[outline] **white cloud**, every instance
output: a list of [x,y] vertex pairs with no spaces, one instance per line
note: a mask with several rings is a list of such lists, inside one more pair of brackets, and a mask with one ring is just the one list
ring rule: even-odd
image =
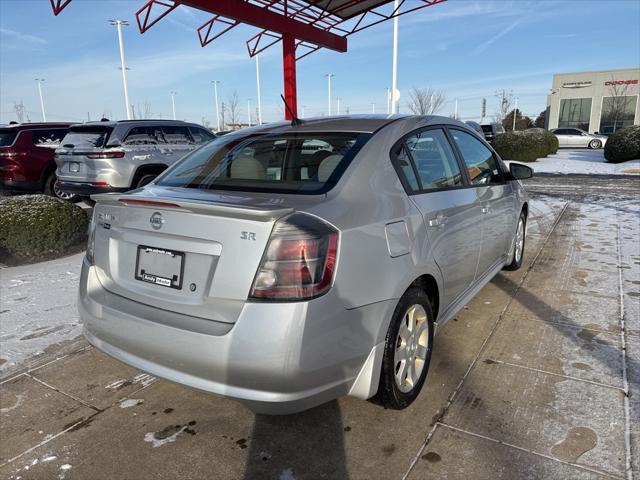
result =
[[492,37],[488,40],[482,43],[477,47],[474,50],[475,53],[480,53],[486,50],[490,46],[517,27],[521,20],[517,20]]
[[28,34],[13,30],[5,28],[0,28],[0,36],[8,40],[14,40],[31,45],[43,45],[48,43],[47,40],[37,36]]

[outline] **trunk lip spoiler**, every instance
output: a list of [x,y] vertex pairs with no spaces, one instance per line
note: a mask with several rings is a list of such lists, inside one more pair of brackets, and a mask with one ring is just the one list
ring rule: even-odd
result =
[[228,217],[242,218],[266,221],[277,220],[295,211],[292,207],[278,208],[247,206],[218,202],[168,197],[168,198],[153,196],[130,195],[117,193],[92,194],[91,198],[100,204],[105,205],[128,207],[127,202],[128,200],[135,204],[130,206],[152,210],[188,211],[192,213],[211,214]]

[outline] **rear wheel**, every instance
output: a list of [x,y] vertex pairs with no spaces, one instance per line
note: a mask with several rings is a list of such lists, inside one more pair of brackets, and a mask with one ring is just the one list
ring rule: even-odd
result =
[[525,212],[521,212],[516,229],[516,232],[514,237],[512,249],[511,262],[503,268],[506,270],[517,270],[522,266],[524,253],[525,244],[526,222],[526,217]]
[[45,182],[44,193],[47,195],[55,197],[72,203],[78,203],[81,199],[78,195],[70,193],[63,192],[56,183],[57,179],[54,171],[47,178]]
[[432,309],[428,298],[425,292],[418,288],[411,288],[401,297],[393,315],[386,338],[378,394],[378,398],[386,408],[403,409],[409,406],[419,394],[427,375],[432,351],[434,328]]
[[594,140],[591,140],[588,146],[592,149],[597,149],[601,148],[602,144],[603,143],[599,140]]
[[136,188],[138,188],[142,187],[146,185],[155,179],[158,175],[156,174],[143,174],[140,178],[136,184]]

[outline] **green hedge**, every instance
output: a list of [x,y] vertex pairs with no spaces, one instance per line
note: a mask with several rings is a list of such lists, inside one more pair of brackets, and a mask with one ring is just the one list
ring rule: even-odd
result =
[[544,129],[540,128],[533,128],[522,131],[512,131],[497,135],[493,141],[492,146],[503,159],[528,162],[532,162],[539,158],[543,158],[550,154],[556,153],[558,149],[558,140],[556,136]]
[[607,160],[612,163],[618,163],[635,159],[640,159],[640,125],[636,125],[623,128],[617,131],[608,139],[604,149],[604,155]]
[[88,217],[83,209],[73,204],[51,197],[43,195],[24,195],[24,196],[0,197],[0,249],[17,258],[41,257],[53,254],[64,254],[69,248],[77,245],[85,240],[88,226]]

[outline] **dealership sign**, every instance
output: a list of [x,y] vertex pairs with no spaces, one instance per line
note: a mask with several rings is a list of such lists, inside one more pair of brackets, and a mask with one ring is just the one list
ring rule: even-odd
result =
[[607,81],[603,84],[606,86],[621,85],[627,85],[638,84],[640,80],[636,79],[633,79],[629,80],[615,80]]
[[564,88],[581,88],[588,87],[592,85],[592,81],[584,81],[580,82],[566,82],[562,84],[563,89]]

